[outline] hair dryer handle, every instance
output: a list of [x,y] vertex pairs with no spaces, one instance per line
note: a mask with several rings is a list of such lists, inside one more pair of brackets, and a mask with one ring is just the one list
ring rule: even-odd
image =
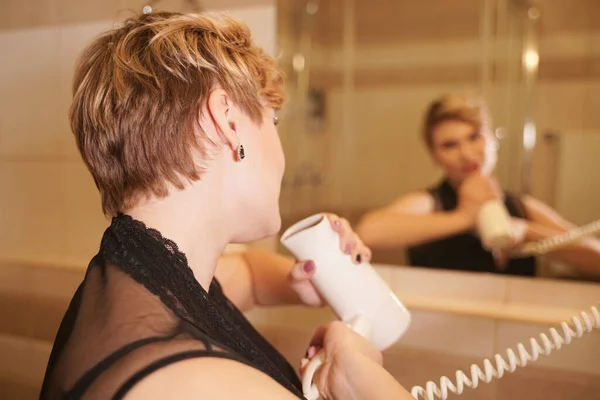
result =
[[[307,400],[318,400],[320,395],[316,386],[313,382],[314,375],[318,369],[324,362],[324,351],[322,348],[309,363],[306,368],[302,382],[303,392],[304,395]],[[346,322],[346,325],[357,333],[364,337],[369,337],[371,329],[367,319],[358,315]]]
[[320,395],[316,386],[312,381],[315,373],[319,367],[323,364],[324,360],[324,353],[321,349],[310,362],[306,368],[302,382],[303,394],[307,400],[318,400]]
[[482,205],[477,220],[477,230],[481,239],[482,244],[487,250],[502,249],[509,247],[512,243],[513,231],[511,217],[503,203],[498,200],[490,200]]

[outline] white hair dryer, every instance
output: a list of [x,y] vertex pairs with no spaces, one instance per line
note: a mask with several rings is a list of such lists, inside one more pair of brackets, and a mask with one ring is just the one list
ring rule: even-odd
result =
[[[488,251],[507,248],[511,245],[513,238],[513,227],[510,214],[508,212],[502,200],[497,199],[488,201],[481,206],[476,222],[476,229],[478,233],[483,247]],[[486,163],[482,166],[481,173],[484,176],[491,176],[497,160],[497,142],[493,141],[489,141],[486,145]]]
[[476,223],[476,228],[483,246],[488,250],[500,249],[507,248],[512,243],[513,235],[511,217],[502,201],[498,200],[490,200],[482,205],[479,212]]
[[[350,255],[344,254],[340,248],[338,233],[333,230],[325,214],[317,214],[299,221],[284,232],[280,241],[296,258],[303,260],[313,260],[317,266],[312,282],[340,320],[373,343],[381,351],[391,346],[406,332],[411,320],[410,313],[396,297],[389,287],[369,263],[354,264]],[[303,393],[308,400],[315,400],[319,398],[318,390],[312,382],[313,375],[323,362],[322,354],[320,351],[308,364],[303,380]]]

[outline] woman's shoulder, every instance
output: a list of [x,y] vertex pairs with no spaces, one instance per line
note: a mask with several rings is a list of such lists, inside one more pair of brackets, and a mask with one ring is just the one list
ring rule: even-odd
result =
[[172,365],[186,365],[187,360],[204,359],[230,360],[232,363],[243,364],[243,359],[212,340],[202,340],[185,333],[181,333],[177,335],[171,334],[163,336],[153,336],[131,342],[112,351],[79,378],[69,393],[73,396],[79,398],[80,396],[122,398],[142,382],[162,376],[162,370],[171,368]]
[[243,363],[228,358],[210,356],[206,357],[192,357],[172,362],[153,372],[135,384],[123,398],[130,400],[162,399],[166,398],[189,399],[208,398],[218,400],[232,399],[236,398],[269,400],[270,399],[296,399],[298,398],[270,377],[262,372]]

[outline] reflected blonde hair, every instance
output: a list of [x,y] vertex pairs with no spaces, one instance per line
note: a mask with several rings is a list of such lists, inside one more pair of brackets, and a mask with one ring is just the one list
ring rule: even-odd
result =
[[[284,101],[282,73],[275,60],[252,42],[249,28],[244,24],[224,15],[214,14],[186,15],[175,13],[157,12],[129,18],[120,28],[111,30],[98,37],[84,51],[76,67],[73,86],[73,100],[69,113],[70,123],[79,150],[100,192],[103,212],[108,216],[134,206],[141,196],[167,196],[169,184],[181,190],[186,181],[199,180],[208,163],[220,148],[220,139],[202,131],[199,125],[200,111],[210,92],[217,87],[224,89],[238,106],[257,124],[261,123],[263,106],[279,109]],[[194,157],[196,150],[202,157]]]
[[467,123],[471,125],[476,129],[483,132],[489,129],[491,125],[491,121],[489,111],[485,102],[482,97],[457,94],[447,94],[433,101],[429,106],[425,114],[422,132],[423,138],[429,149],[433,149],[433,134],[436,127],[440,124],[446,121],[459,121]]

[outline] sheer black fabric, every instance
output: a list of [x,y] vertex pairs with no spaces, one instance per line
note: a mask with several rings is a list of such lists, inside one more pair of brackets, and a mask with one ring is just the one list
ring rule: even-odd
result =
[[128,216],[120,214],[115,217],[103,236],[99,252],[91,261],[83,281],[74,296],[59,328],[48,364],[40,399],[96,399],[121,398],[141,379],[160,368],[181,360],[197,357],[220,357],[235,360],[260,370],[270,376],[298,397],[302,398],[300,381],[292,366],[252,326],[243,315],[225,296],[219,283],[214,278],[208,292],[196,281],[184,254],[179,251],[176,244]]
[[[471,232],[467,232],[409,248],[408,253],[409,263],[414,266],[497,273],[513,275],[534,276],[536,267],[534,257],[518,259],[511,259],[506,267],[501,269],[495,266],[493,254],[484,249],[478,236]],[[457,208],[458,199],[456,191],[445,179],[441,184],[428,190],[435,200],[435,211],[451,211]],[[505,192],[505,206],[511,216],[520,218],[527,219],[525,208],[518,196]]]

